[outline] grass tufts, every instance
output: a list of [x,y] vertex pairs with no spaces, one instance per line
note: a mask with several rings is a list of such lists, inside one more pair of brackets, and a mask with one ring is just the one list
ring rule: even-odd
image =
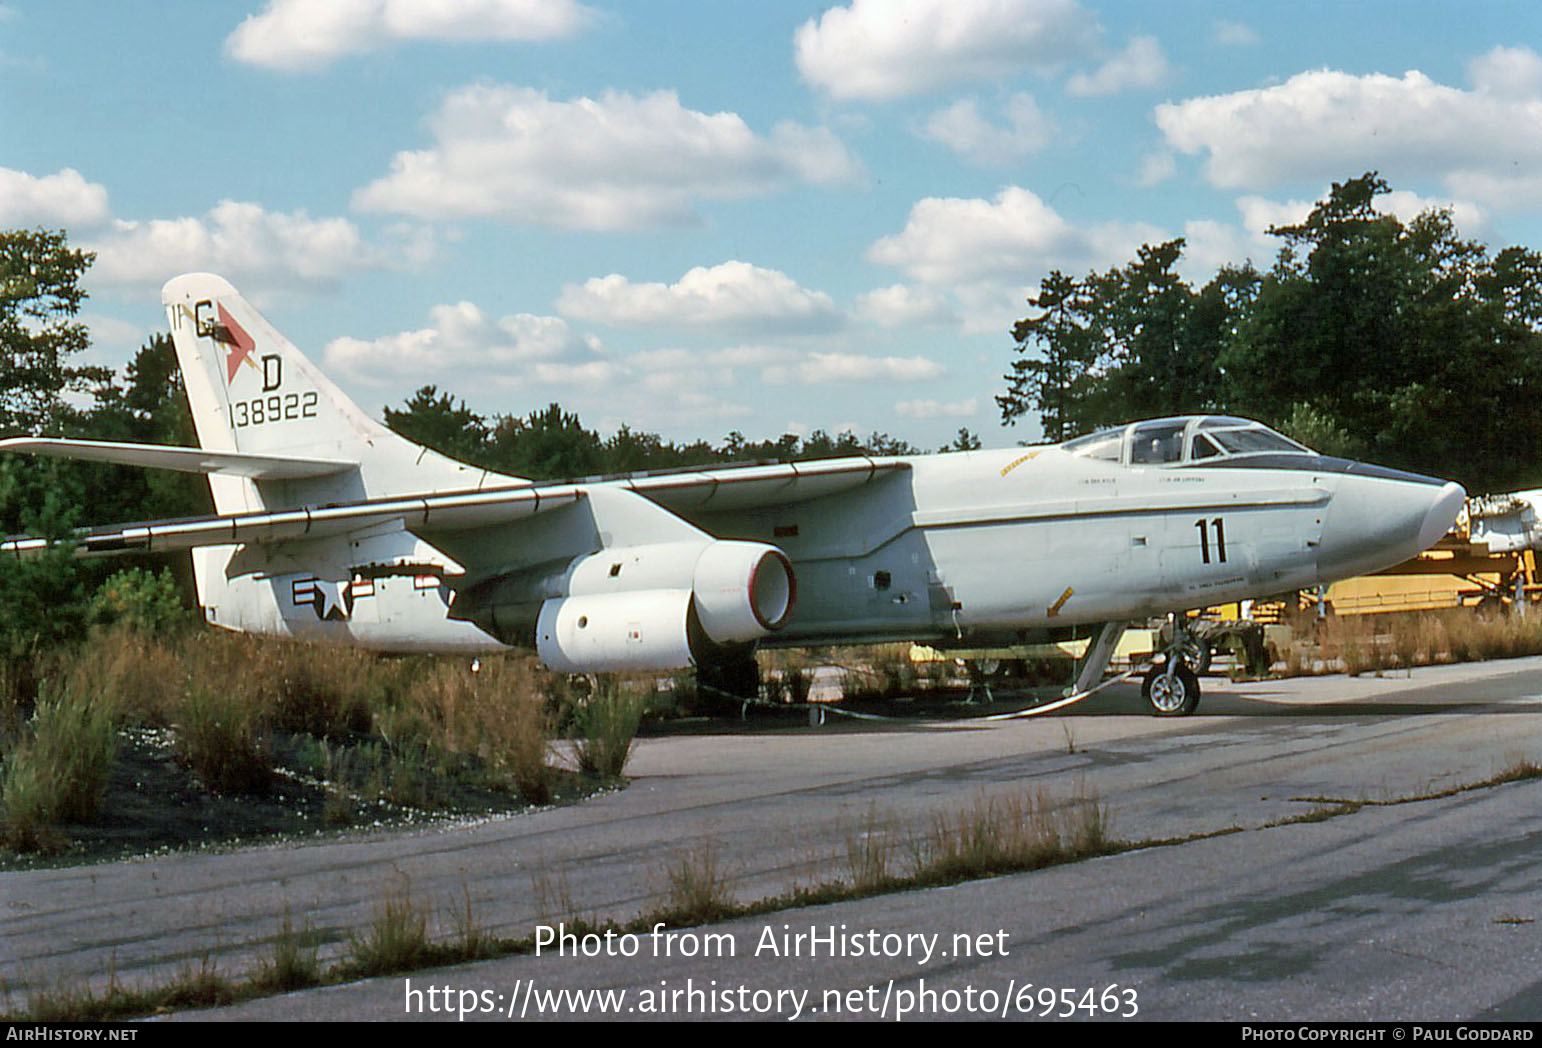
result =
[[964,811],[940,814],[911,840],[914,875],[919,882],[947,882],[1031,869],[1106,853],[1110,848],[1107,807],[1095,798],[1076,797],[1068,801],[1055,801],[1044,789],[994,796],[982,794]]
[[678,848],[664,864],[663,877],[667,890],[667,899],[664,909],[667,923],[682,925],[707,923],[721,919],[735,912],[736,908],[732,893],[732,881],[723,864],[716,842],[706,839],[695,844]]
[[177,725],[176,746],[179,760],[198,775],[208,789],[217,792],[257,793],[266,791],[272,780],[274,767],[268,738],[262,726],[261,712],[239,690],[222,688],[207,676],[191,675]]
[[880,816],[875,806],[870,808],[861,823],[847,832],[845,841],[846,867],[850,884],[857,893],[866,894],[882,891],[898,881],[898,872],[896,831],[892,824]]
[[594,676],[588,696],[574,705],[572,713],[576,733],[574,751],[581,771],[608,778],[620,778],[629,759],[646,705],[651,681],[632,680],[612,673]]
[[44,685],[44,692],[20,739],[6,756],[0,786],[3,791],[6,842],[19,851],[56,851],[68,843],[55,828],[61,824],[90,822],[95,816],[105,790],[117,742],[115,711],[109,697],[91,689],[83,679],[60,671]]
[[318,955],[320,938],[308,922],[302,929],[296,930],[287,906],[267,955],[260,962],[254,981],[255,987],[264,992],[287,992],[319,985],[323,979]]
[[431,953],[428,931],[428,909],[416,905],[406,888],[387,893],[375,907],[369,926],[362,935],[353,934],[349,941],[350,973],[357,976],[385,975],[411,970],[422,965]]

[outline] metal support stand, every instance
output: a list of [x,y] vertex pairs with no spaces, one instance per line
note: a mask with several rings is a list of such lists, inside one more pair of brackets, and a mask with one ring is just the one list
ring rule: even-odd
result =
[[1121,621],[1105,623],[1093,644],[1089,646],[1085,661],[1069,694],[1080,694],[1090,692],[1103,675],[1118,643],[1129,624]]

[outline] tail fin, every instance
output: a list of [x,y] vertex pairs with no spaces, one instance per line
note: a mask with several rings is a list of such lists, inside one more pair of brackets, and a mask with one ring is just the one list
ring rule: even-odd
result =
[[326,478],[259,481],[220,475],[210,475],[217,510],[222,513],[413,493],[467,489],[522,482],[456,462],[404,439],[365,414],[226,280],[211,274],[187,274],[168,281],[162,294],[199,441],[205,450],[353,461],[358,469]]

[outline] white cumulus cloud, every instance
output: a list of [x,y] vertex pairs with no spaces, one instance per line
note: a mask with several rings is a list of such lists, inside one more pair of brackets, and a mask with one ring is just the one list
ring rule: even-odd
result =
[[634,283],[620,274],[587,280],[583,285],[567,285],[558,298],[557,309],[565,315],[592,322],[631,327],[674,327],[739,332],[760,331],[786,333],[830,330],[841,325],[842,317],[827,294],[805,289],[783,273],[738,261],[729,261],[716,266],[691,268],[677,283]]
[[37,176],[18,170],[0,167],[0,223],[7,227],[43,226],[79,228],[85,226],[94,226],[106,221],[110,214],[106,189],[99,184],[89,182],[75,169],[65,168],[54,174]]
[[862,294],[857,298],[856,313],[865,321],[889,328],[912,327],[956,322],[957,318],[945,296],[936,289],[906,284],[895,284]]
[[1126,49],[1106,62],[1091,74],[1076,74],[1067,83],[1067,93],[1079,96],[1105,96],[1128,90],[1153,87],[1161,83],[1170,73],[1168,62],[1158,42],[1152,37],[1140,36],[1132,39]]
[[946,370],[942,365],[924,356],[899,357],[895,356],[878,357],[842,352],[807,353],[804,359],[794,362],[769,366],[762,371],[764,381],[774,384],[800,383],[807,384],[884,381],[891,382],[928,380],[940,377]]
[[955,301],[967,333],[1001,331],[1022,313],[1025,295],[1052,268],[1075,274],[1128,261],[1141,244],[1169,239],[1164,230],[1146,223],[1105,222],[1080,227],[1066,220],[1030,190],[1010,185],[992,198],[924,198],[913,205],[903,231],[876,241],[865,254],[870,262],[897,267],[920,286],[947,293]]
[[493,319],[470,301],[431,308],[429,326],[372,339],[337,338],[325,346],[324,356],[327,366],[361,383],[380,386],[403,380],[418,381],[433,375],[464,388],[468,380],[503,386],[516,386],[532,380],[541,383],[589,383],[609,380],[616,372],[615,365],[603,356],[598,341],[578,335],[559,317],[518,314]]
[[914,279],[930,285],[948,285],[985,279],[1032,283],[1050,267],[1072,272],[1127,259],[1140,244],[1162,235],[1160,230],[1144,224],[1104,223],[1084,228],[1072,225],[1028,189],[1014,186],[1005,188],[991,200],[976,198],[926,198],[913,205],[904,231],[876,242],[866,254],[870,261],[901,268]]
[[1006,126],[997,125],[981,116],[977,103],[972,99],[963,99],[930,115],[921,129],[923,137],[938,142],[971,162],[988,165],[1009,162],[1042,149],[1053,141],[1056,131],[1056,123],[1041,110],[1031,95],[1020,93],[1012,96],[1005,105]]
[[355,272],[398,268],[403,257],[422,258],[423,244],[406,244],[406,250],[368,243],[353,222],[341,217],[312,218],[303,209],[288,213],[268,211],[255,203],[221,201],[204,216],[138,221],[117,220],[81,239],[82,246],[98,253],[92,272],[93,282],[116,286],[159,287],[171,274],[199,270],[217,271],[242,287],[304,289],[320,284],[334,284]]
[[1100,33],[1095,19],[1072,0],[855,0],[847,7],[833,7],[802,25],[795,34],[795,60],[804,78],[838,98],[888,99],[921,93],[960,83],[1002,79],[1032,69],[1047,70],[1092,51]]
[[1398,77],[1381,74],[1356,75],[1330,70],[1303,72],[1278,85],[1156,106],[1155,118],[1172,149],[1204,156],[1207,178],[1216,186],[1262,188],[1298,180],[1331,181],[1375,169],[1393,178],[1439,178],[1451,193],[1499,208],[1542,200],[1542,181],[1529,174],[1542,164],[1542,136],[1527,131],[1542,127],[1542,59],[1527,49],[1494,49],[1468,67],[1475,86],[1472,90],[1442,84],[1415,70]]
[[572,36],[593,20],[593,12],[572,0],[317,0],[271,0],[262,12],[246,17],[225,41],[226,53],[239,62],[286,71],[321,69],[343,55],[369,52],[396,42],[411,40],[465,41],[539,41]]
[[423,218],[487,217],[551,228],[614,231],[689,225],[699,221],[693,202],[703,198],[731,198],[776,191],[799,183],[828,184],[861,180],[860,166],[830,131],[786,122],[767,135],[755,134],[736,113],[702,113],[682,106],[674,92],[660,91],[641,96],[609,91],[599,97],[557,102],[538,90],[482,83],[452,92],[429,122],[436,142],[432,148],[396,154],[389,173],[356,192],[353,204],[362,211],[403,213]]
[[1468,64],[1469,77],[1474,87],[1479,91],[1495,95],[1534,99],[1542,95],[1542,56],[1527,48],[1498,46]]
[[894,412],[903,417],[919,419],[929,419],[943,417],[965,418],[975,416],[978,410],[977,398],[972,397],[952,402],[944,402],[934,399],[916,399],[894,403]]

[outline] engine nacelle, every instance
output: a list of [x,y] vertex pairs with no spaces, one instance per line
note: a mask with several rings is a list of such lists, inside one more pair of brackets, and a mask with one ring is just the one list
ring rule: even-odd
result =
[[536,630],[536,648],[543,664],[554,670],[573,673],[586,672],[669,670],[691,665],[695,658],[691,637],[691,593],[687,590],[653,590],[634,593],[599,594],[550,600],[542,604]]
[[779,549],[757,543],[730,541],[720,541],[709,545],[697,560],[694,568],[692,588],[696,611],[704,631],[715,642],[722,644],[750,641],[782,627],[790,616],[796,598],[796,580],[789,561]]
[[678,669],[700,661],[714,646],[751,642],[787,623],[796,598],[796,581],[790,562],[780,550],[762,543],[718,540],[614,547],[575,559],[564,570],[533,579],[508,579],[489,606],[499,620],[533,600],[540,601],[535,624],[536,648],[547,666],[570,672]]

